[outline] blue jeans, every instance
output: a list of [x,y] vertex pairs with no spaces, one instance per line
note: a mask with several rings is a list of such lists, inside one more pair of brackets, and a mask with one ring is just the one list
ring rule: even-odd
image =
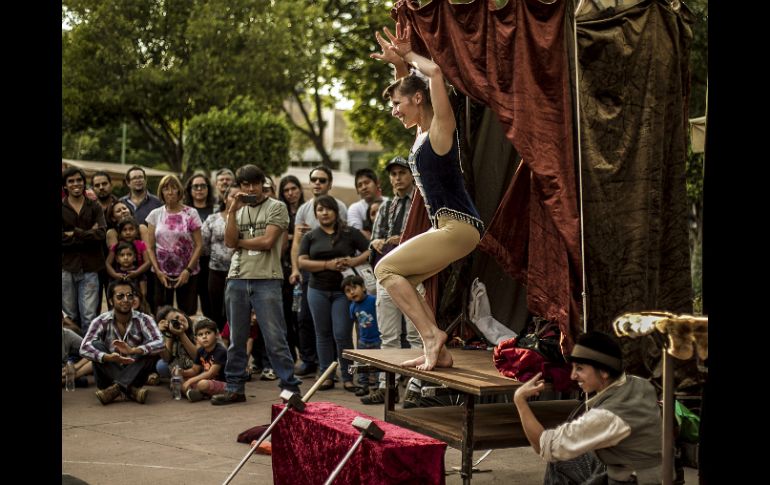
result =
[[85,272],[72,273],[62,270],[62,310],[74,321],[79,323],[81,330],[85,333],[93,320],[97,315],[97,308],[100,303],[99,285],[98,272]]
[[342,291],[327,291],[319,290],[309,287],[307,294],[308,302],[315,326],[317,352],[319,359],[320,373],[326,370],[335,358],[335,343],[343,382],[353,381],[348,371],[351,361],[342,357],[342,350],[347,349],[353,349],[352,333],[353,323],[349,313],[349,302]]
[[265,346],[271,366],[280,379],[279,386],[297,393],[302,382],[293,375],[294,363],[290,354],[286,338],[286,328],[283,314],[281,285],[283,280],[273,279],[266,280],[248,279],[231,279],[227,281],[225,292],[225,302],[231,335],[225,372],[227,383],[227,391],[243,394],[245,390],[245,383],[248,379],[246,343],[250,333],[250,311],[254,309],[260,330],[265,340]]

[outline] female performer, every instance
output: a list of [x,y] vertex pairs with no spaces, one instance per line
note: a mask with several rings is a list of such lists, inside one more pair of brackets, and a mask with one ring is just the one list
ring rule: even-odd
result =
[[[448,335],[437,327],[433,311],[415,289],[421,282],[434,275],[453,262],[466,256],[476,248],[484,229],[484,225],[465,187],[460,164],[459,146],[455,118],[441,70],[434,62],[412,51],[410,41],[411,28],[408,24],[404,30],[397,22],[395,37],[387,28],[383,29],[389,40],[375,34],[383,52],[370,57],[389,62],[395,66],[397,80],[384,90],[383,97],[392,103],[391,115],[399,119],[407,129],[417,126],[417,136],[410,153],[409,162],[416,184],[421,192],[432,223],[432,229],[400,245],[377,264],[375,274],[400,310],[411,319],[423,340],[424,356],[403,362],[402,366],[431,370],[435,367],[452,367],[452,356],[444,346]],[[416,69],[409,74],[409,65]]]

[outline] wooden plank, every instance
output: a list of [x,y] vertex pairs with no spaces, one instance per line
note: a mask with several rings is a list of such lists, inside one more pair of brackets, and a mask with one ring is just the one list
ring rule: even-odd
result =
[[492,353],[488,351],[450,349],[455,364],[450,368],[437,368],[432,371],[421,371],[414,368],[400,367],[401,362],[418,357],[422,354],[422,349],[392,349],[358,350],[347,349],[343,351],[343,356],[352,360],[369,364],[379,369],[414,377],[464,392],[478,396],[491,395],[505,393],[513,393],[521,385],[519,381],[500,375],[492,361]]
[[[516,409],[512,403],[476,405],[473,435],[473,450],[491,449],[530,446],[520,424],[520,418]],[[462,425],[464,418],[463,406],[446,406],[442,407],[419,408],[394,411],[386,415],[386,421],[394,423],[443,441],[454,448],[461,449],[463,441]],[[555,427],[564,422],[572,411],[580,402],[576,400],[560,400],[558,401],[531,401],[530,408],[546,429]]]

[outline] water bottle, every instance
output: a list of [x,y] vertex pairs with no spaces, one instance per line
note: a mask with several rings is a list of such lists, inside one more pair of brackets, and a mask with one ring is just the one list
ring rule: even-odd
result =
[[302,291],[300,283],[296,283],[293,289],[293,293],[292,310],[294,312],[298,312],[300,311]]
[[66,392],[75,392],[75,369],[74,364],[72,360],[68,360],[66,364],[65,387]]
[[181,369],[178,367],[174,367],[174,369],[172,372],[171,383],[171,387],[172,397],[176,400],[181,400],[182,380]]

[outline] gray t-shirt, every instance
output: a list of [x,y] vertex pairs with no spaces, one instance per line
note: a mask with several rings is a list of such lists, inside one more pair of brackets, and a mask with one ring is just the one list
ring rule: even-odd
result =
[[[260,251],[241,248],[235,250],[232,258],[228,275],[228,279],[283,279],[283,271],[281,266],[280,255],[283,238],[278,236],[273,246],[269,251]],[[239,239],[248,239],[264,235],[268,225],[276,225],[283,231],[287,230],[289,222],[288,209],[284,203],[268,197],[264,202],[255,207],[245,206],[238,210],[236,216],[239,232]]]

